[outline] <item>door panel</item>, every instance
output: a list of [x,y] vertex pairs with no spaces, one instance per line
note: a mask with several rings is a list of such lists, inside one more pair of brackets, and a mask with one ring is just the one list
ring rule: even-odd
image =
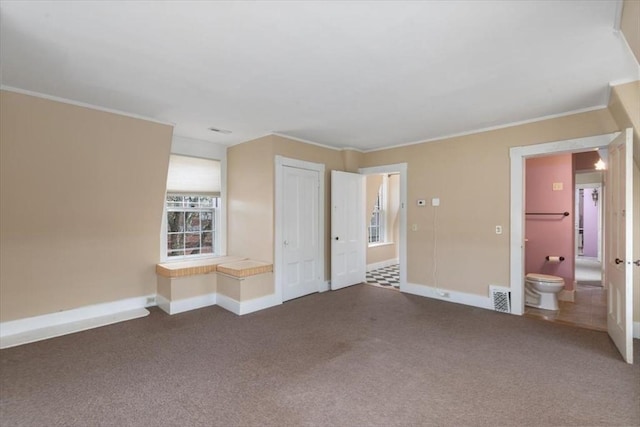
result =
[[285,270],[283,288],[283,301],[288,300],[319,291],[319,274],[317,262],[319,249],[318,222],[318,203],[319,173],[315,171],[285,166],[283,170],[283,196],[284,200],[283,225],[283,254]]
[[332,231],[331,238],[331,289],[338,289],[355,284],[364,282],[366,273],[365,258],[365,205],[364,176],[352,173],[332,171],[331,179],[331,200],[332,206],[331,227]]
[[633,363],[632,285],[633,281],[632,274],[633,241],[630,237],[633,229],[633,185],[632,142],[633,134],[631,129],[625,129],[609,146],[609,165],[607,173],[606,222],[606,243],[605,252],[606,262],[605,275],[608,289],[607,326],[608,332],[626,362]]

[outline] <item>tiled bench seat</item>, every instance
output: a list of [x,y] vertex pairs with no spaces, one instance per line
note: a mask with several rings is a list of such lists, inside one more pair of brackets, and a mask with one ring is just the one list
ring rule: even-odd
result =
[[234,262],[246,259],[247,258],[229,256],[198,260],[171,262],[159,264],[156,265],[156,273],[161,276],[166,277],[179,277],[204,274],[215,272],[218,265],[221,264]]
[[[275,304],[266,301],[262,302],[258,299],[266,297],[271,301],[275,301],[272,264],[247,259],[240,257],[229,256],[200,260],[156,264],[157,281],[157,302],[159,307],[169,314],[174,314],[194,309],[217,304],[237,314],[241,314],[256,310],[246,307],[255,307],[270,306]],[[243,303],[250,301],[248,305]]]

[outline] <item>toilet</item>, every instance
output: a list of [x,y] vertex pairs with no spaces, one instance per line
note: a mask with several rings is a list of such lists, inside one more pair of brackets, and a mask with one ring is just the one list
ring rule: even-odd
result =
[[526,275],[525,282],[525,305],[547,310],[558,310],[558,294],[564,287],[564,279],[560,277],[556,276],[541,274],[531,273]]

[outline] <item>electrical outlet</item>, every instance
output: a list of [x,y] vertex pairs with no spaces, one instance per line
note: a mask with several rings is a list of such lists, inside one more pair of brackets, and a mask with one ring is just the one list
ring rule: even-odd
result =
[[148,306],[155,305],[156,303],[155,297],[147,297],[146,300],[146,305]]
[[495,233],[498,235],[502,234],[503,231],[502,226],[498,225],[495,228]]
[[413,231],[417,231],[418,229],[418,225],[416,224],[412,224],[411,226],[411,230]]

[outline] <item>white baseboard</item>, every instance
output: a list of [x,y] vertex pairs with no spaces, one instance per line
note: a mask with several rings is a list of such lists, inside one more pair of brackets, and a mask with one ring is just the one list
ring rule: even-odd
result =
[[240,302],[240,310],[239,314],[242,315],[247,314],[282,304],[282,298],[275,294],[271,294],[266,296]]
[[633,322],[633,338],[640,339],[640,322]]
[[217,305],[239,316],[241,312],[240,306],[240,302],[233,299],[227,296],[221,294],[217,296]]
[[156,300],[157,300],[157,304],[162,310],[171,315],[218,304],[217,303],[217,293],[211,293],[203,295],[172,301],[170,301],[161,295],[157,295]]
[[397,264],[399,264],[399,259],[397,258],[393,258],[395,259],[391,259],[375,263],[369,264],[367,264],[366,269],[367,272]]
[[136,297],[112,302],[92,305],[69,310],[0,323],[0,349],[28,343],[115,323],[148,315],[150,313],[144,308],[155,304],[155,295]]
[[217,305],[237,315],[243,315],[282,304],[282,299],[275,294],[268,295],[250,300],[240,302],[224,295],[218,294],[217,299]]
[[411,283],[407,283],[405,286],[401,286],[400,290],[407,293],[450,302],[472,306],[486,309],[493,310],[493,303],[490,297],[486,297],[478,295],[443,289],[435,288],[424,285],[415,284]]

